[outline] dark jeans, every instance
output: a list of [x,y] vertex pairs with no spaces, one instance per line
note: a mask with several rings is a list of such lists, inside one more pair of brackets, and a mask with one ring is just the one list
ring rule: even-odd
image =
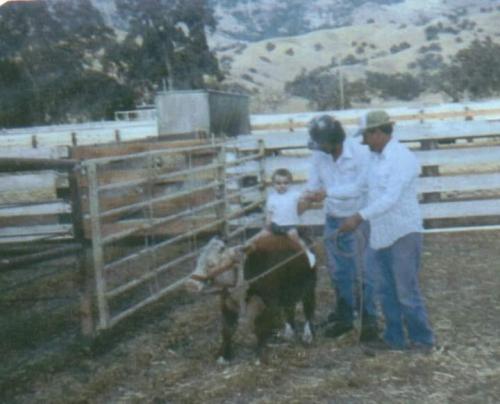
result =
[[337,246],[332,236],[346,219],[327,216],[324,231],[325,240],[324,244],[327,258],[327,263],[331,280],[337,296],[337,313],[342,317],[341,321],[352,323],[354,316],[354,310],[357,309],[356,292],[358,273],[362,268],[363,294],[362,298],[363,308],[363,314],[375,319],[376,315],[375,294],[375,276],[371,257],[372,251],[367,247],[369,236],[369,224],[364,221],[356,231],[361,233],[352,232],[340,234],[337,239]]

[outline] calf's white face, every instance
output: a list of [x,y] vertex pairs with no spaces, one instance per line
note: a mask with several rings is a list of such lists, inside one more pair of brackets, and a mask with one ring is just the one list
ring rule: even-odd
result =
[[191,278],[186,281],[185,287],[190,292],[200,292],[203,288],[205,284],[201,281],[193,278],[201,277],[202,278],[210,277],[211,273],[217,268],[221,261],[225,248],[225,243],[216,237],[214,237],[209,242],[202,250],[200,255],[197,261],[196,266]]

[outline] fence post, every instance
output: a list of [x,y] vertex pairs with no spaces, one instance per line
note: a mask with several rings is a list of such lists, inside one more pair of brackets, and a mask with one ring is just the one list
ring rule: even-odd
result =
[[97,298],[99,317],[99,328],[104,329],[108,327],[109,321],[109,309],[106,297],[106,281],[104,277],[104,260],[102,240],[99,201],[97,170],[96,163],[92,162],[87,164],[88,191],[89,197],[89,205],[91,228],[92,247],[94,270],[96,284]]
[[263,139],[259,139],[258,141],[259,155],[259,169],[260,183],[261,199],[265,201],[267,196],[266,192],[266,188],[265,165],[265,143]]
[[[78,181],[78,176],[76,171],[80,166],[76,166],[68,171],[68,175],[70,192],[72,218],[74,239],[78,243],[80,247],[77,253],[78,271],[78,283],[80,304],[81,330],[82,336],[89,337],[94,333],[94,326],[92,308],[92,289],[90,272],[88,267],[87,252],[87,243],[85,238],[83,213],[81,205],[82,197]],[[72,159],[74,159],[74,150],[71,149],[70,154]]]
[[[157,158],[154,158],[151,152],[149,152],[146,158],[148,177],[147,187],[148,209],[147,208],[150,229],[149,234],[145,234],[146,245],[149,250],[150,248],[150,254],[148,254],[148,270],[153,271],[158,264],[157,262],[156,249],[154,248],[155,242],[155,230],[154,226],[155,220],[154,206],[153,202],[154,196],[154,190],[155,174]],[[152,294],[158,291],[159,289],[156,275],[154,281],[149,283],[149,287]]]
[[115,129],[114,133],[115,141],[118,143],[122,142],[121,141],[121,136],[120,131],[119,129]]
[[224,239],[226,239],[229,235],[229,224],[227,219],[227,215],[229,207],[227,196],[226,175],[226,139],[224,135],[223,142],[218,149],[218,153],[217,160],[218,164],[217,173],[217,180],[218,182],[217,197],[223,200],[222,205],[217,208],[217,215],[218,219],[223,220],[221,227],[221,232]]
[[[422,167],[422,174],[424,177],[435,176],[439,176],[440,174],[438,165],[433,166],[428,166]],[[423,202],[436,202],[441,200],[441,194],[438,192],[432,192],[423,194]],[[422,140],[421,143],[421,150],[434,150],[438,148],[437,141],[433,140]]]

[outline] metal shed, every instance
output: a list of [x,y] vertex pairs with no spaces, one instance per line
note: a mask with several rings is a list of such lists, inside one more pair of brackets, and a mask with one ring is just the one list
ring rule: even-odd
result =
[[230,136],[250,133],[249,106],[249,97],[242,94],[231,93],[207,90],[190,90],[186,91],[169,91],[157,93],[156,102],[159,135],[174,135],[201,132],[218,136],[224,134]]

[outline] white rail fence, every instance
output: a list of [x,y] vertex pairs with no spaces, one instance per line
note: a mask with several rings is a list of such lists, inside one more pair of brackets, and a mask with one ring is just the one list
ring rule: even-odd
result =
[[[391,118],[400,124],[410,124],[428,122],[444,121],[448,122],[453,121],[476,120],[493,120],[500,119],[500,100],[478,102],[441,104],[432,106],[404,107],[397,107],[385,108]],[[251,116],[251,125],[253,131],[266,131],[272,129],[279,129],[293,131],[306,127],[308,122],[315,116],[322,114],[334,115],[346,127],[357,126],[360,117],[365,115],[368,109],[350,109],[348,110],[336,110],[320,112],[295,113],[287,114],[264,114]]]
[[[429,231],[451,231],[456,230],[497,227],[500,223],[500,121],[481,121],[469,120],[458,122],[445,122],[407,123],[403,125],[396,125],[394,135],[397,139],[408,144],[415,152],[422,167],[422,175],[419,180],[419,190],[423,215]],[[294,187],[302,189],[308,176],[310,152],[307,148],[308,135],[305,130],[291,132],[285,131],[264,131],[248,136],[240,136],[237,140],[245,143],[239,150],[249,152],[256,150],[258,139],[264,142],[266,152],[265,167],[265,180],[269,189],[272,172],[278,168],[285,167],[291,170],[294,178]],[[303,225],[321,225],[325,219],[322,209],[305,212],[302,218]],[[256,169],[249,163],[245,169],[252,170]],[[436,226],[436,219],[441,220],[437,229],[430,229]]]
[[[12,129],[0,130],[0,148],[7,147],[31,147],[74,146],[135,140],[158,136],[158,125],[156,119],[135,121],[109,121]],[[500,100],[478,102],[441,104],[435,106],[386,108],[391,117],[401,125],[418,123],[445,121],[449,123],[453,121],[476,120],[493,120],[500,119]],[[283,114],[270,114],[250,115],[252,133],[268,132],[270,130],[305,131],[308,122],[315,116],[322,114],[333,115],[342,122],[347,129],[351,130],[357,125],[359,118],[366,113],[367,109],[352,109],[348,110]]]

